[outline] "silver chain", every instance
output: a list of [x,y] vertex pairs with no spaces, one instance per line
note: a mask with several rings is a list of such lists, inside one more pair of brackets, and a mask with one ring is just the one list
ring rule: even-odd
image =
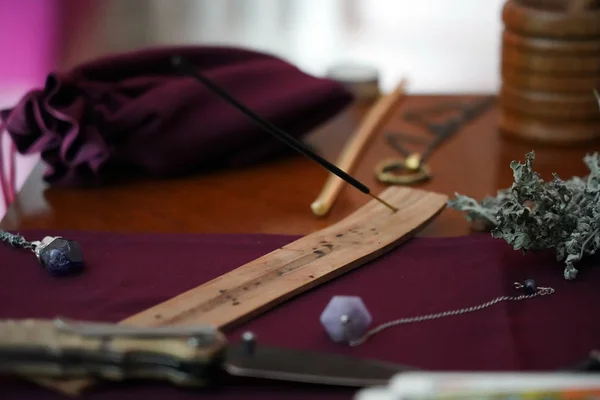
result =
[[23,236],[3,231],[0,230],[0,242],[2,242],[12,246],[13,247],[33,250],[36,246],[35,244],[26,240]]
[[[370,337],[384,330],[394,326],[437,319],[450,316],[454,316],[464,314],[481,310],[504,301],[517,301],[534,298],[535,297],[549,295],[554,293],[554,289],[547,287],[538,287],[535,293],[516,296],[500,296],[492,300],[482,304],[465,308],[448,311],[415,317],[403,318],[384,323],[368,331],[364,336],[359,339],[355,340],[349,342],[350,346],[357,346],[365,342]],[[515,282],[515,288],[520,289],[524,287],[521,283]]]

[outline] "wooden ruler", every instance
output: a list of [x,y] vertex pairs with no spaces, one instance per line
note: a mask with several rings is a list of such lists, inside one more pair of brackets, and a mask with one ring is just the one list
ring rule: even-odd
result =
[[[120,323],[146,327],[172,325],[211,324],[223,329],[243,322],[268,310],[297,295],[366,263],[382,255],[411,237],[444,209],[447,201],[447,196],[436,193],[405,187],[390,187],[379,196],[400,210],[394,213],[379,202],[373,200],[346,218],[322,230],[312,233],[246,264],[234,270],[164,302],[130,317]],[[68,394],[76,394],[89,385],[89,381],[71,381],[58,383],[44,383]]]

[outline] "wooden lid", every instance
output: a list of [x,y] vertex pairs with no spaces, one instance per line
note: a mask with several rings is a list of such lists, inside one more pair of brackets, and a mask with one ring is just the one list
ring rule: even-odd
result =
[[508,0],[505,4],[502,11],[502,19],[506,27],[511,31],[525,35],[537,37],[569,39],[578,38],[598,38],[600,34],[600,7],[593,3],[588,9],[573,11],[568,10],[570,2],[566,0]]

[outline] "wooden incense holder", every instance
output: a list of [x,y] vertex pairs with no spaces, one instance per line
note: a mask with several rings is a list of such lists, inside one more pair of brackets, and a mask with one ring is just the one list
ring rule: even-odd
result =
[[[400,187],[390,187],[379,196],[400,210],[393,212],[374,199],[344,219],[328,227],[305,236],[223,275],[151,308],[125,319],[122,324],[147,327],[174,325],[210,324],[222,329],[244,322],[302,293],[366,263],[388,252],[410,238],[439,214],[446,206],[447,196],[440,194],[416,189]],[[71,395],[76,395],[93,383],[87,380],[55,381],[37,381],[41,384]]]

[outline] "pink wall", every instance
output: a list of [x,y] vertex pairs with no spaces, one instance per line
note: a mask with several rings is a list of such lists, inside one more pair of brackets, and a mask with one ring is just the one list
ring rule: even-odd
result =
[[54,65],[59,46],[61,4],[61,0],[0,0],[0,47],[3,52],[2,61],[0,65],[0,84],[11,81],[22,81],[34,83],[43,82],[43,78],[50,68]]
[[[63,4],[62,0],[0,0],[0,48],[2,52],[0,59],[0,108],[11,107],[29,89],[42,85],[48,72],[56,66],[61,44],[60,36],[61,19]],[[17,189],[21,186],[37,160],[36,156],[25,157],[17,155]],[[8,135],[2,135],[5,162],[8,158]],[[0,217],[5,214],[4,202],[0,200]]]

